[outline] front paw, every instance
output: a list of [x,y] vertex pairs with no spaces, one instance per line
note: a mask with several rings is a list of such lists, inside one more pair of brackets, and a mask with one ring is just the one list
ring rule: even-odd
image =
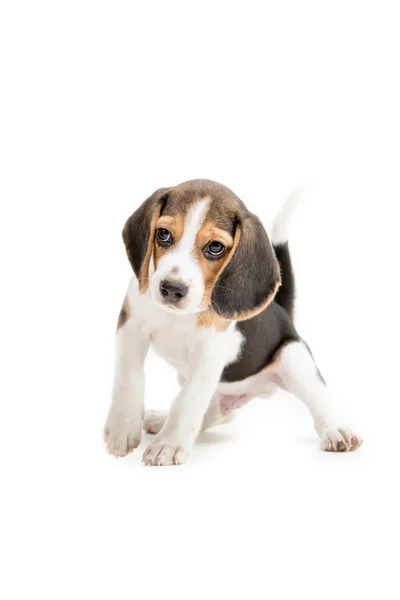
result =
[[141,418],[137,419],[133,419],[129,417],[110,414],[105,425],[104,432],[104,440],[106,444],[107,451],[112,455],[119,457],[125,456],[139,446],[141,439],[141,428],[142,422]]
[[144,453],[142,459],[143,463],[148,466],[163,466],[178,465],[185,462],[189,453],[183,446],[171,441],[165,441],[161,440],[156,440],[150,444]]
[[347,452],[355,450],[362,445],[363,441],[360,437],[350,430],[346,428],[340,428],[336,429],[331,429],[321,436],[321,449],[330,452]]

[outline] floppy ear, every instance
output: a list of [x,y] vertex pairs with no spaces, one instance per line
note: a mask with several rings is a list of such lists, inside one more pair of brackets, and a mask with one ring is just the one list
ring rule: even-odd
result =
[[147,290],[148,286],[149,270],[149,265],[152,253],[154,238],[155,226],[163,206],[166,200],[166,195],[170,188],[163,188],[158,190],[143,203],[131,216],[127,221],[122,232],[124,242],[129,260],[139,282],[139,290],[143,293]]
[[248,212],[244,217],[238,220],[231,253],[215,285],[211,296],[213,309],[221,316],[227,319],[242,320],[250,318],[263,310],[273,299],[280,284],[280,272],[278,263],[266,232],[262,224],[257,217]]

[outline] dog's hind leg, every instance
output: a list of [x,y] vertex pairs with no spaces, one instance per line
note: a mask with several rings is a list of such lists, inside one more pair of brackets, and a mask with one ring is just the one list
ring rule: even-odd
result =
[[350,429],[343,425],[342,419],[338,417],[337,411],[331,400],[330,395],[323,379],[317,368],[310,352],[304,342],[299,341],[290,343],[283,348],[277,361],[274,370],[275,380],[277,384],[285,390],[292,393],[304,402],[314,419],[315,428],[321,439],[321,449],[326,451],[339,452],[354,450],[362,444],[362,439]]
[[168,413],[159,411],[146,411],[143,422],[143,428],[146,433],[153,434],[158,434],[161,430],[166,420]]

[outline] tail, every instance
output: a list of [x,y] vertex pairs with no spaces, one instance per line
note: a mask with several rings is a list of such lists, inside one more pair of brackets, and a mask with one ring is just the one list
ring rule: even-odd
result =
[[271,238],[273,247],[277,258],[280,265],[282,284],[275,297],[275,301],[287,311],[289,315],[293,318],[295,294],[295,281],[288,244],[291,217],[299,202],[302,190],[297,187],[287,199],[283,205],[274,221]]

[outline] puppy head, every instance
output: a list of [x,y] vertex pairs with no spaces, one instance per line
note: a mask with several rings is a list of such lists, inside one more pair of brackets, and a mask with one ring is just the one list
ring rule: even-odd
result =
[[261,223],[228,188],[207,180],[193,180],[175,187],[157,190],[128,220],[122,233],[130,262],[139,281],[139,289],[141,293],[149,292],[154,302],[167,309],[187,313],[199,313],[206,310],[228,320],[239,320],[249,318],[264,309],[273,298],[280,283],[279,267],[267,235]]

